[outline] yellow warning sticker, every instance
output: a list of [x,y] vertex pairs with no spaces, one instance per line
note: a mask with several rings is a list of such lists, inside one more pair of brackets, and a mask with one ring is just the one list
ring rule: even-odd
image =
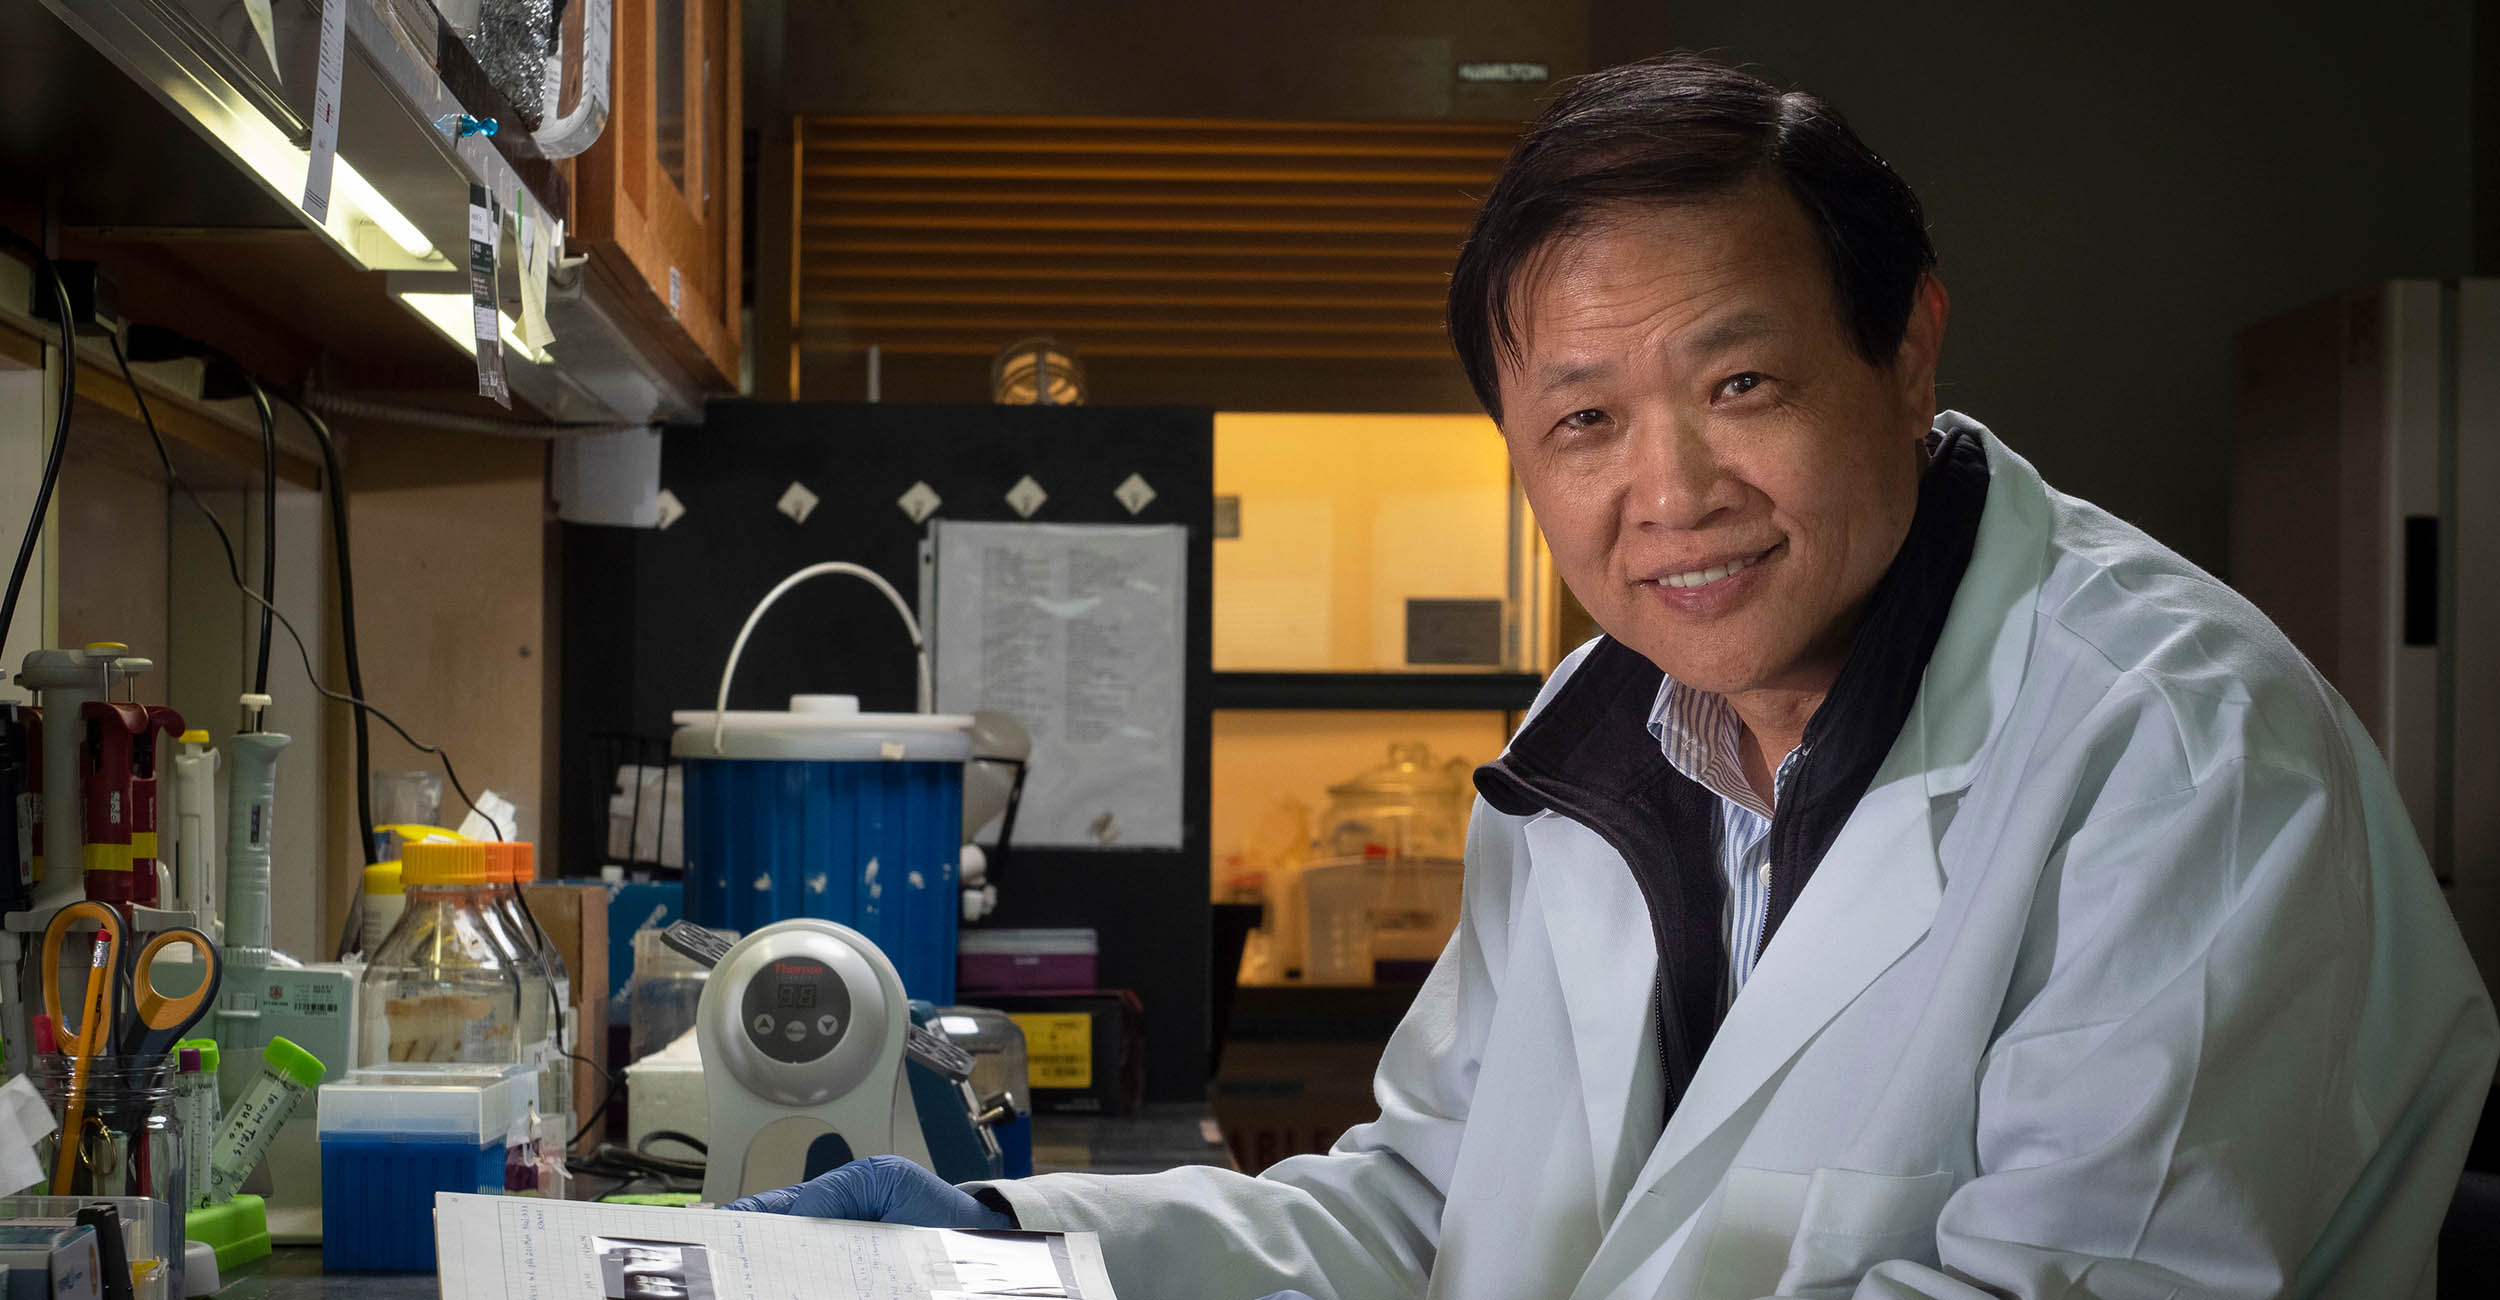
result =
[[1034,1088],[1086,1089],[1092,1085],[1091,1016],[1083,1013],[1011,1013],[1010,1018],[1021,1030],[1026,1040],[1029,1083]]

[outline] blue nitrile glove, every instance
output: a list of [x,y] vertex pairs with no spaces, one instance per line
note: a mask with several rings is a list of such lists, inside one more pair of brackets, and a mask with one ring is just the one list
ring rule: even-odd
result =
[[743,1197],[723,1207],[727,1210],[865,1221],[931,1228],[1004,1230],[1018,1227],[1012,1216],[987,1207],[917,1163],[896,1155],[879,1155],[845,1164],[804,1183]]

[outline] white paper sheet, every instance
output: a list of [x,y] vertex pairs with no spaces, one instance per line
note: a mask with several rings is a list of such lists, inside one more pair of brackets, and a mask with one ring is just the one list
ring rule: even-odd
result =
[[15,1193],[42,1181],[48,1173],[37,1156],[36,1144],[57,1127],[49,1105],[25,1075],[19,1075],[0,1088],[0,1194]]
[[302,208],[317,223],[327,223],[333,171],[339,135],[337,116],[343,75],[346,15],[345,0],[323,0],[317,58],[310,149]]
[[966,1233],[771,1215],[441,1193],[435,1209],[441,1294],[444,1300],[933,1300],[955,1297],[1020,1297],[1026,1300],[1116,1300],[1093,1234]]
[[282,74],[278,66],[273,30],[273,16],[270,0],[244,0],[249,19],[260,44],[265,51],[272,76],[272,85],[282,84]]
[[1085,525],[940,522],[935,523],[935,698],[940,713],[996,709],[1021,721],[1033,741],[1014,843],[1091,848],[1175,848],[1181,844],[1184,679],[1186,634],[1186,529],[1177,525]]

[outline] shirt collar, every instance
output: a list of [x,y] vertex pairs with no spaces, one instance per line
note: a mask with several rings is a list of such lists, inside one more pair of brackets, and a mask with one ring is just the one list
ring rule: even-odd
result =
[[[1667,761],[1679,772],[1724,800],[1767,818],[1773,814],[1744,777],[1739,748],[1742,723],[1724,696],[1689,687],[1666,675],[1657,690],[1647,725]],[[1785,797],[1788,781],[1803,750],[1801,746],[1784,757],[1774,775],[1774,795]]]

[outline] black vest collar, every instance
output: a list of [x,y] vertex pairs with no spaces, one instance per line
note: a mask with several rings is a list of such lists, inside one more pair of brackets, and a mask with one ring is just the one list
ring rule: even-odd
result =
[[[1719,1024],[1727,948],[1721,922],[1725,886],[1713,845],[1710,793],[1669,764],[1647,725],[1664,673],[1642,655],[1604,637],[1498,760],[1477,770],[1476,787],[1493,808],[1518,817],[1550,810],[1595,830],[1626,861],[1648,902],[1659,954],[1659,1032],[1670,1114]],[[1797,763],[1771,828],[1772,893],[1760,941],[1767,945],[1899,736],[1973,550],[1990,478],[1984,450],[1974,434],[1959,428],[1944,438],[1925,474],[1910,531],[1872,597],[1834,686],[1807,726]]]

